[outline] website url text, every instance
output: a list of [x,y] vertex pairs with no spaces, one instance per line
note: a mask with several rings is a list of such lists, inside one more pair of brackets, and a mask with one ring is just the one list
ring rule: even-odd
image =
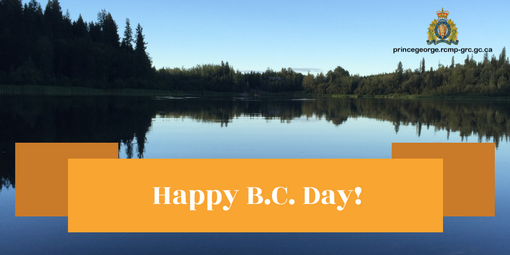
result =
[[470,53],[479,54],[477,53],[493,52],[491,48],[407,48],[402,47],[398,48],[393,48],[393,54],[398,53],[413,53],[417,54],[422,53],[432,53],[430,54],[439,53],[455,53],[453,54],[460,52],[461,54]]

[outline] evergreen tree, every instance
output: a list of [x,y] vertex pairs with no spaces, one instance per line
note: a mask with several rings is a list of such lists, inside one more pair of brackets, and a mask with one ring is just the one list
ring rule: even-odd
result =
[[74,22],[73,23],[73,33],[75,38],[86,38],[88,35],[87,26],[82,17],[80,13],[78,20]]
[[138,24],[136,30],[136,41],[135,46],[136,44],[135,53],[135,70],[137,75],[141,77],[145,77],[149,74],[151,67],[151,62],[149,57],[146,52],[146,47],[147,43],[145,41],[145,37],[143,34],[143,29],[140,24]]
[[124,37],[122,40],[121,47],[124,48],[128,49],[133,50],[133,48],[132,44],[133,40],[132,29],[130,25],[130,21],[128,17],[126,20],[126,24],[124,33]]
[[34,0],[31,0],[27,5],[26,3],[23,10],[24,22],[24,28],[25,28],[30,40],[34,42],[45,32],[43,11],[40,4]]
[[509,64],[507,62],[506,52],[506,48],[504,46],[501,53],[500,53],[498,66],[501,67],[505,65],[505,64]]
[[119,44],[120,38],[118,34],[118,27],[112,17],[111,13],[107,13],[105,12],[107,11],[103,10],[102,11],[98,13],[98,22],[101,27],[102,31],[103,39],[105,44],[118,48],[120,46]]
[[88,23],[88,27],[89,35],[92,41],[97,42],[102,42],[102,38],[101,27],[93,22]]
[[483,63],[484,65],[488,63],[489,61],[488,56],[488,52],[485,52],[483,58]]
[[397,64],[397,68],[395,72],[397,76],[396,78],[397,84],[397,85],[401,85],[403,81],[403,66],[401,62],[399,60],[398,66]]
[[62,31],[63,17],[62,10],[60,4],[58,0],[49,0],[44,11],[44,14],[45,22],[48,28],[49,36],[50,38],[59,39],[57,38],[62,38]]
[[146,46],[145,39],[143,33],[143,29],[139,23],[136,29],[136,49],[134,50],[140,54],[145,54]]

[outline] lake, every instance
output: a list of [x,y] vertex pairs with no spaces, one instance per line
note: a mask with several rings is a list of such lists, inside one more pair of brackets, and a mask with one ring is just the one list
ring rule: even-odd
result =
[[[495,100],[389,99],[295,99],[224,97],[210,98],[184,97],[72,97],[0,96],[0,254],[262,254],[450,254],[510,254],[508,239],[510,235],[510,124],[510,102]],[[118,142],[120,158],[391,158],[391,142],[496,142],[496,181],[496,217],[444,217],[444,233],[297,233],[185,234],[173,233],[143,234],[67,234],[67,217],[15,217],[15,185],[14,142]]]

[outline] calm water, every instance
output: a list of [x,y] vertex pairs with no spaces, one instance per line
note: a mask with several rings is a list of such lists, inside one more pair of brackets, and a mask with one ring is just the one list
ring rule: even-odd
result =
[[[508,239],[510,234],[510,146],[508,139],[510,132],[510,102],[481,101],[345,99],[313,100],[258,100],[238,98],[206,99],[194,98],[72,97],[0,97],[0,254],[258,254],[262,253],[293,254],[510,254]],[[351,233],[327,234],[67,234],[67,218],[59,217],[47,218],[15,217],[14,142],[89,142],[119,142],[120,158],[391,158],[391,142],[496,142],[496,217],[444,217],[444,233],[430,234],[359,234]]]

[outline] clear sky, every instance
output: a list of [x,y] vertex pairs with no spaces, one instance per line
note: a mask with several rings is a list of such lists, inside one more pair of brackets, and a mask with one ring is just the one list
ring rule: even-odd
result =
[[[440,53],[399,53],[393,54],[393,47],[471,47],[492,48],[497,57],[504,46],[510,46],[510,1],[367,1],[294,0],[290,1],[246,0],[201,1],[195,0],[165,1],[99,0],[78,1],[60,0],[63,11],[68,9],[74,21],[80,13],[87,22],[97,21],[97,13],[103,8],[112,14],[119,27],[119,36],[123,36],[126,18],[129,18],[133,28],[139,22],[144,29],[148,50],[156,68],[167,67],[190,67],[200,64],[219,64],[223,59],[240,71],[265,71],[268,67],[277,70],[290,67],[297,71],[326,72],[340,65],[352,74],[368,75],[394,71],[400,60],[406,68],[417,69],[421,58],[425,58],[427,69],[431,67],[437,68],[438,63],[449,64],[453,55],[458,63],[466,58],[466,54]],[[437,18],[436,12],[443,7],[450,12],[449,18],[457,24],[459,45],[427,45],[427,30],[433,19]],[[38,0],[44,9],[48,1]],[[474,55],[476,60],[481,60],[483,54]]]

